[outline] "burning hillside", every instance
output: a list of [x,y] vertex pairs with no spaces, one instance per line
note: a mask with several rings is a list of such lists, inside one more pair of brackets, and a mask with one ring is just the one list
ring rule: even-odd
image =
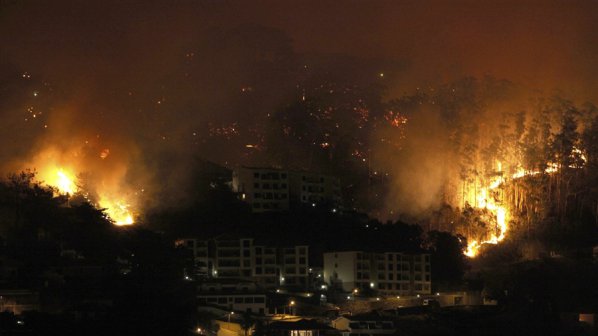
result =
[[36,179],[46,186],[53,187],[57,194],[65,195],[74,200],[80,199],[88,202],[100,209],[105,209],[105,212],[115,225],[130,225],[134,223],[136,214],[135,205],[139,199],[139,194],[144,190],[134,191],[126,180],[126,166],[121,162],[115,162],[103,165],[101,161],[108,159],[101,152],[95,157],[86,156],[81,149],[66,151],[61,151],[56,148],[49,147],[33,156],[32,160],[22,164],[21,169],[33,169],[37,174]]

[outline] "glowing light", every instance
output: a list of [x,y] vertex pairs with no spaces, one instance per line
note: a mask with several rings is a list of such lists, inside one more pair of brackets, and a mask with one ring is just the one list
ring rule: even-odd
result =
[[113,220],[115,225],[122,226],[130,225],[134,224],[134,218],[129,205],[123,201],[115,201],[111,199],[104,198],[100,198],[98,204],[101,208],[105,209],[106,214]]
[[57,187],[62,193],[67,194],[72,194],[78,189],[73,181],[72,175],[68,173],[61,169],[58,169],[56,172],[57,179],[53,182],[48,182],[49,184]]
[[[479,209],[485,209],[491,212],[496,220],[496,227],[495,232],[490,234],[486,240],[471,240],[468,244],[464,254],[469,257],[474,257],[478,254],[481,247],[486,244],[497,244],[505,239],[508,229],[508,209],[503,205],[498,197],[492,191],[496,189],[506,182],[502,174],[503,166],[501,162],[497,160],[496,165],[497,176],[488,181],[487,187],[483,187],[472,190],[467,190],[465,196],[468,200],[475,199],[474,206]],[[511,174],[510,178],[514,180],[543,173],[548,174],[552,174],[559,171],[559,164],[552,162],[548,162],[544,171],[538,170],[531,170],[527,171],[519,165],[514,166],[515,173]],[[581,161],[581,166],[585,165],[586,159],[580,150],[574,148],[572,155],[577,155]],[[579,168],[581,167],[573,165],[569,168]]]
[[[58,194],[65,195],[72,195],[81,191],[75,182],[76,179],[72,169],[68,168],[57,167],[50,165],[40,170],[39,175],[41,180],[47,185],[56,188]],[[113,220],[115,225],[129,225],[134,224],[134,216],[129,204],[123,200],[113,196],[104,189],[99,189],[94,191],[99,195],[99,201],[95,205],[105,210],[107,215]],[[90,199],[89,201],[93,203]]]

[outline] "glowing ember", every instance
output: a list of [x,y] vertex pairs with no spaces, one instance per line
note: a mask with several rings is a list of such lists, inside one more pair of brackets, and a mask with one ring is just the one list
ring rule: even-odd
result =
[[130,206],[122,201],[113,201],[105,198],[101,198],[99,202],[99,207],[104,208],[109,217],[113,220],[115,225],[121,226],[130,225],[134,224],[134,220],[133,215],[130,210]]

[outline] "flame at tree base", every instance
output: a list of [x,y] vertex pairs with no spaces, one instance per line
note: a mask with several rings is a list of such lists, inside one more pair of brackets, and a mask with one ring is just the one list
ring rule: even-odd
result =
[[100,208],[105,209],[106,213],[113,221],[115,225],[121,226],[130,225],[134,224],[134,219],[132,214],[129,209],[129,205],[122,201],[117,201],[117,202],[105,199],[101,199],[98,203]]
[[[103,209],[107,215],[113,222],[116,226],[123,226],[135,224],[133,213],[130,209],[130,205],[125,201],[114,197],[107,193],[102,193],[100,190],[99,195],[99,199],[96,205],[98,208]],[[72,170],[56,167],[51,167],[42,170],[40,173],[40,177],[45,184],[54,188],[56,188],[58,194],[67,195],[72,195],[80,191],[80,189],[74,181],[76,180],[75,176],[72,172]],[[93,204],[94,202],[84,197]]]
[[[501,197],[498,197],[493,191],[498,188],[506,182],[502,173],[502,166],[501,162],[497,162],[497,176],[490,181],[489,185],[485,188],[481,188],[475,198],[476,208],[489,210],[493,215],[496,221],[496,232],[491,234],[489,239],[485,240],[470,240],[464,253],[468,257],[472,258],[477,256],[481,247],[488,244],[496,245],[505,239],[508,228],[507,222],[508,212],[507,207],[502,204]],[[515,180],[529,176],[534,176],[542,173],[551,174],[558,172],[558,166],[550,161],[544,171],[539,170],[527,171],[519,166],[514,174],[510,175],[511,180]],[[470,189],[466,196],[473,194]],[[585,156],[582,155],[582,159],[585,164]],[[578,168],[571,165],[570,168]]]

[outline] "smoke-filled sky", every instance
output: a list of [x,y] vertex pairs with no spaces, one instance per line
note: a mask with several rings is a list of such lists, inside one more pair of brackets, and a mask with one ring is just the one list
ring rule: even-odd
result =
[[[382,80],[389,100],[418,87],[443,84],[465,76],[489,75],[546,92],[560,91],[570,98],[595,101],[598,81],[598,1],[238,1],[216,0],[176,1],[32,1],[0,0],[0,128],[0,158],[10,169],[35,164],[45,152],[55,153],[56,165],[74,161],[77,169],[103,176],[116,170],[118,177],[100,178],[98,184],[130,184],[111,188],[119,192],[135,193],[142,189],[158,190],[168,186],[175,189],[184,183],[192,157],[201,156],[232,167],[248,157],[246,142],[261,138],[257,127],[279,108],[302,95],[297,83],[305,79],[303,63],[320,66],[344,59],[369,66],[353,68],[358,83]],[[231,142],[228,148],[208,139],[212,136]]]
[[181,51],[192,48],[198,39],[216,29],[229,29],[248,23],[277,28],[289,35],[296,52],[337,53],[366,57],[404,60],[408,62],[411,75],[418,79],[441,80],[452,76],[489,74],[521,81],[543,87],[561,86],[560,82],[584,94],[591,94],[597,83],[598,4],[593,1],[302,1],[197,1],[159,1],[144,2],[132,1],[87,1],[83,2],[2,1],[2,39],[3,57],[46,74],[78,77],[78,84],[104,76],[126,75],[124,69],[150,67],[154,70],[148,78],[158,78],[171,72]]

